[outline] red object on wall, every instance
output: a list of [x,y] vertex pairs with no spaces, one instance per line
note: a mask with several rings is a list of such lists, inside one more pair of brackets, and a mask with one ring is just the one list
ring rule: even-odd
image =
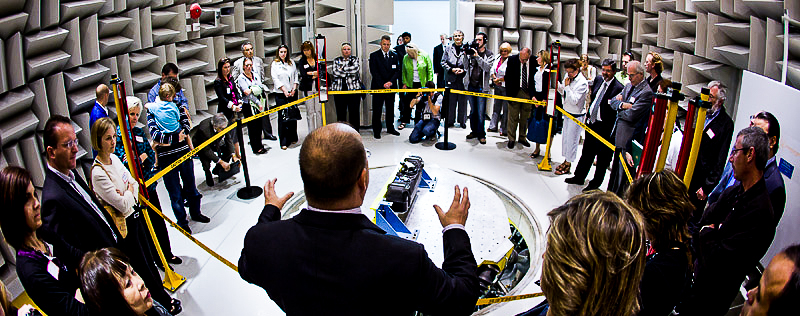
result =
[[199,18],[201,14],[202,10],[199,4],[197,3],[193,3],[190,7],[190,15],[192,19],[199,19]]

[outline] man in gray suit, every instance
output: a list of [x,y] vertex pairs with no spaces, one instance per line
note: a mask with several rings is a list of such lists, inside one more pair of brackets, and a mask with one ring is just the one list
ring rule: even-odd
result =
[[629,183],[626,176],[621,166],[622,161],[619,160],[620,153],[624,153],[625,161],[632,173],[633,161],[631,154],[633,134],[636,124],[641,120],[646,118],[652,105],[654,95],[644,78],[645,69],[639,61],[632,61],[627,64],[627,72],[630,82],[626,85],[621,93],[609,101],[609,105],[618,111],[616,124],[613,134],[615,134],[615,148],[614,161],[608,187],[608,190],[622,196]]

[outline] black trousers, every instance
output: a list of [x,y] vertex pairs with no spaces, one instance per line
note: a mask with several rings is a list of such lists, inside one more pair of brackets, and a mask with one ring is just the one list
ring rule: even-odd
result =
[[[278,124],[278,135],[281,146],[288,146],[292,143],[298,141],[297,128],[297,121],[293,120],[288,121],[284,121],[281,117],[286,115],[279,115]],[[284,94],[280,93],[275,94],[276,103],[276,107],[284,105],[296,100],[297,100],[297,95],[287,98]],[[280,111],[286,111],[285,109]]]
[[[213,162],[209,159],[208,159],[201,155],[198,155],[203,169],[206,176],[207,180],[212,178],[212,170],[211,166]],[[218,151],[215,152],[220,159],[226,162],[229,162],[233,155],[233,152],[230,151],[227,146],[220,146]],[[231,131],[234,132],[236,131]]]
[[154,263],[154,259],[151,254],[149,235],[145,226],[144,218],[140,212],[137,211],[126,219],[126,223],[128,230],[128,234],[126,238],[119,240],[119,245],[122,251],[129,257],[131,266],[136,273],[140,275],[145,284],[149,289],[153,299],[165,306],[170,306],[171,298],[163,286],[160,276]]
[[[165,258],[170,258],[174,256],[171,250],[171,246],[165,220],[159,216],[156,212],[149,208],[146,208],[152,225],[160,246]],[[157,208],[163,211],[160,204],[155,184],[147,189],[150,202]],[[160,261],[155,245],[147,232],[148,238],[151,242],[151,253],[155,261]]]
[[383,94],[373,94],[372,111],[372,125],[374,134],[379,134],[382,129],[381,119],[381,115],[385,106],[386,112],[385,120],[387,132],[394,130],[394,111],[393,106],[395,98],[395,93],[387,93]]
[[[402,123],[410,123],[412,110],[410,106],[411,101],[416,97],[416,93],[401,93],[401,101],[399,105],[400,115],[399,121]],[[422,82],[414,82],[410,88],[417,89],[422,87]]]
[[[595,171],[594,178],[590,181],[589,186],[594,187],[600,187],[605,176],[606,170],[610,164],[613,156],[613,151],[592,135],[587,133],[582,150],[581,155],[576,168],[575,177],[582,180],[586,178],[593,162],[597,157],[597,163]],[[588,127],[600,135],[604,136],[606,140],[612,143],[614,140],[609,138],[614,124],[606,124],[603,122],[596,122],[598,123],[588,125]]]
[[[260,119],[256,119],[251,121],[247,123],[248,130],[248,134],[251,148],[254,153],[264,148],[262,142],[261,143],[262,137],[263,127],[262,122],[264,121]],[[244,117],[247,118],[253,116],[254,114],[249,103],[243,104]]]
[[[334,99],[337,116],[337,121],[342,122],[348,122],[354,129],[358,130],[360,127],[360,106],[361,96],[357,94],[346,94],[344,95],[334,95]],[[349,119],[347,118],[349,113]]]
[[[623,198],[630,184],[628,180],[627,176],[621,164],[626,164],[628,167],[629,172],[631,172],[631,176],[635,176],[635,171],[631,165],[628,165],[624,159],[626,150],[623,148],[617,147],[613,154],[613,163],[607,191],[614,193]],[[622,154],[623,160],[619,159]]]

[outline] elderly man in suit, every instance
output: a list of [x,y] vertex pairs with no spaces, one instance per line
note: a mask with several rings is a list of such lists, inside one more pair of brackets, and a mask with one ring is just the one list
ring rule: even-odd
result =
[[[381,48],[370,54],[369,61],[369,66],[371,77],[371,89],[397,89],[398,85],[397,81],[400,76],[400,63],[397,53],[390,49],[391,45],[391,38],[387,35],[381,36]],[[372,113],[372,121],[374,136],[377,140],[381,138],[380,133],[382,128],[381,119],[381,115],[385,105],[386,111],[385,119],[387,134],[400,135],[394,128],[394,111],[393,107],[395,98],[395,93],[377,93],[373,94]]]
[[[521,49],[518,55],[514,55],[509,57],[507,64],[505,79],[507,96],[525,99],[533,99],[536,95],[535,82],[536,66],[531,64],[530,58],[532,53],[530,49],[526,47]],[[529,103],[509,102],[508,111],[507,126],[508,148],[512,149],[515,145],[515,140],[519,140],[521,144],[526,144],[527,120],[531,112],[533,105]],[[516,135],[519,126],[519,136]]]
[[[614,127],[615,141],[615,145],[614,162],[608,187],[608,190],[620,195],[622,195],[627,187],[628,181],[624,171],[622,170],[621,163],[626,163],[630,171],[633,166],[633,160],[631,155],[633,134],[636,125],[640,120],[645,119],[651,109],[654,95],[646,81],[644,80],[645,70],[642,64],[638,61],[632,61],[627,64],[627,73],[630,81],[624,88],[622,92],[609,101],[612,108],[618,111],[617,115],[616,126]],[[619,161],[619,156],[622,152],[626,161]]]
[[76,158],[78,151],[77,137],[69,119],[56,114],[47,120],[43,134],[43,142],[46,150],[47,166],[42,193],[41,215],[42,219],[42,229],[48,232],[58,234],[69,244],[83,251],[91,251],[106,247],[118,247],[129,256],[134,270],[138,271],[151,291],[153,298],[168,308],[173,315],[181,311],[180,301],[171,298],[165,291],[151,260],[147,260],[141,251],[129,250],[113,220],[84,180],[73,171],[77,165]]
[[454,199],[448,212],[443,212],[439,206],[434,206],[443,227],[444,259],[441,270],[432,261],[421,244],[386,234],[360,211],[369,182],[369,171],[366,153],[358,132],[345,124],[335,123],[315,130],[304,140],[299,156],[300,172],[309,206],[291,219],[281,220],[281,209],[293,192],[278,198],[274,189],[275,180],[268,181],[265,187],[265,206],[257,222],[247,233],[238,266],[242,278],[265,289],[270,298],[288,315],[408,315],[415,311],[431,314],[471,315],[480,292],[476,273],[477,265],[471,250],[469,237],[464,228],[470,204],[466,187],[462,192],[456,185]]
[[[587,126],[613,144],[611,137],[616,119],[616,110],[609,105],[609,100],[623,91],[623,85],[615,78],[616,64],[612,59],[605,59],[602,63],[602,73],[594,79],[591,91],[591,101],[586,122]],[[576,168],[574,177],[566,179],[565,183],[583,185],[593,161],[597,158],[597,162],[594,177],[583,191],[588,191],[598,189],[602,183],[607,169],[612,159],[613,151],[592,135],[587,133],[580,158]]]

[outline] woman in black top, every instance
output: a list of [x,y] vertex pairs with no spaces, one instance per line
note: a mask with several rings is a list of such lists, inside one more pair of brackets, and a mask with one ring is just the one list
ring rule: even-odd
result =
[[231,76],[231,66],[230,59],[226,58],[222,58],[218,61],[217,76],[214,82],[214,89],[219,102],[218,107],[218,112],[223,113],[231,122],[236,118],[241,118],[241,112],[242,108],[238,91],[236,84]]
[[642,213],[645,221],[646,234],[650,244],[644,273],[640,285],[641,309],[638,316],[653,315],[664,316],[669,315],[684,296],[691,280],[691,256],[688,246],[690,235],[688,229],[688,221],[692,214],[694,207],[690,200],[684,183],[672,170],[665,170],[642,177],[632,183],[627,194],[627,202]]
[[88,307],[75,298],[80,286],[80,281],[76,274],[83,252],[67,244],[56,234],[37,235],[37,230],[42,224],[39,199],[36,194],[28,171],[18,167],[11,166],[0,171],[0,195],[2,195],[2,203],[6,206],[0,213],[0,225],[8,243],[17,250],[16,257],[16,268],[19,279],[29,296],[39,307],[45,313],[52,316],[65,315],[89,315]]
[[[317,55],[313,45],[310,41],[305,41],[301,46],[302,55],[296,64],[298,69],[300,81],[299,88],[305,98],[313,93],[312,92],[316,86],[318,76],[317,65]],[[306,118],[309,133],[317,128],[321,127],[322,121],[322,116],[320,104],[317,98],[305,102],[307,114]]]

